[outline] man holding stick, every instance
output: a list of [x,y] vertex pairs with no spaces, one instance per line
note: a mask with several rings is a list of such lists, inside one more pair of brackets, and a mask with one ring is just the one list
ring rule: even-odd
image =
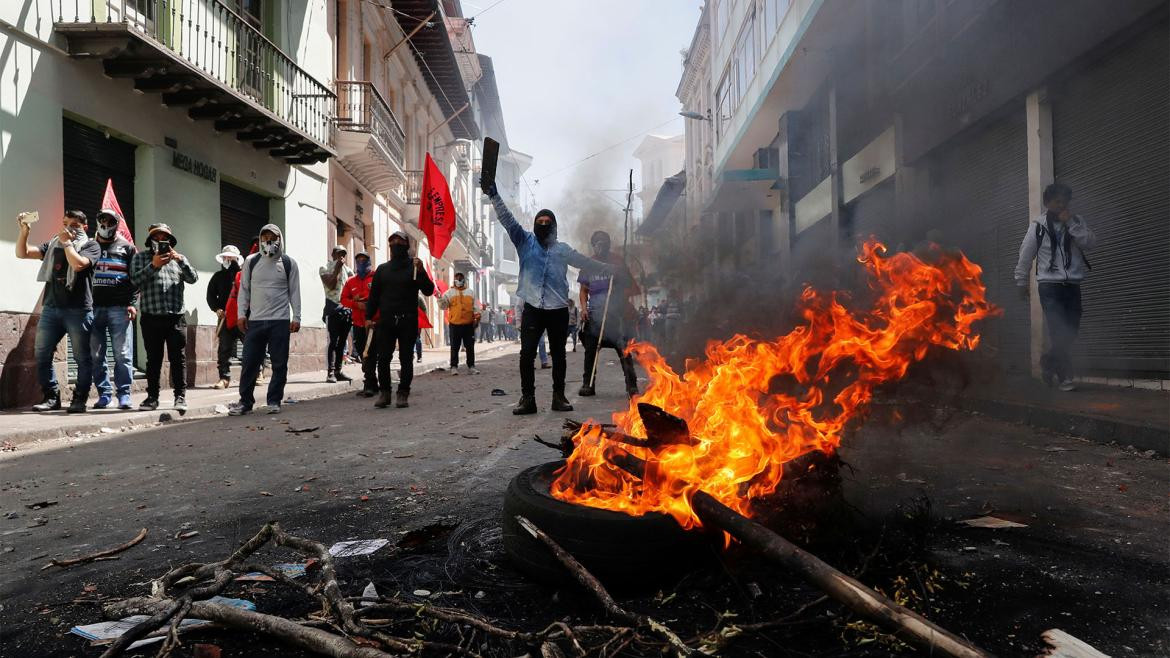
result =
[[367,328],[365,310],[368,300],[373,274],[370,258],[366,252],[359,252],[355,257],[356,274],[345,282],[341,297],[341,304],[351,310],[354,336],[354,351],[361,356],[364,385],[358,396],[373,397],[378,393],[377,370],[377,354],[376,343],[369,334],[373,331]]
[[535,215],[533,232],[523,229],[499,194],[493,181],[484,178],[480,188],[491,200],[497,217],[517,249],[520,261],[520,278],[517,295],[524,304],[521,322],[520,370],[522,397],[512,412],[517,415],[536,414],[534,364],[540,338],[547,330],[553,365],[553,394],[551,408],[555,411],[572,411],[573,407],[564,395],[566,365],[565,346],[569,323],[567,267],[571,265],[583,270],[599,271],[611,276],[616,270],[613,266],[587,258],[568,245],[557,241],[556,218],[552,210],[542,209]]
[[209,282],[206,294],[206,300],[209,307],[217,316],[217,363],[219,380],[212,388],[225,389],[229,387],[231,382],[230,360],[235,355],[239,337],[239,333],[234,322],[227,322],[228,303],[238,278],[242,257],[238,248],[234,245],[224,245],[220,253],[215,257],[222,269],[213,274]]
[[396,231],[388,239],[391,256],[389,261],[379,266],[372,277],[365,313],[367,326],[375,333],[370,339],[377,342],[377,377],[381,393],[374,407],[385,408],[390,405],[392,390],[389,365],[396,347],[399,353],[400,365],[399,389],[394,405],[399,408],[407,407],[413,375],[412,351],[418,336],[418,295],[432,296],[435,287],[419,259],[411,257],[409,237],[403,231]]
[[611,253],[611,239],[607,232],[599,230],[592,234],[591,243],[594,258],[620,269],[620,275],[616,277],[581,272],[578,278],[580,285],[580,305],[585,311],[580,333],[585,350],[583,384],[578,394],[586,397],[595,395],[595,385],[597,366],[602,348],[612,348],[617,351],[625,379],[627,396],[632,397],[638,393],[636,373],[632,358],[625,353],[625,347],[631,339],[636,315],[630,299],[640,293],[637,285],[619,256]]

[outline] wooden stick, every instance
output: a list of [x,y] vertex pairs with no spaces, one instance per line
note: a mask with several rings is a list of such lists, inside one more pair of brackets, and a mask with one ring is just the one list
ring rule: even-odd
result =
[[597,579],[567,551],[543,531],[522,515],[516,515],[515,519],[525,531],[544,544],[581,585],[593,593],[607,613],[612,616],[651,630],[665,639],[676,651],[678,655],[692,655],[695,651],[688,646],[672,631],[666,626],[650,617],[629,612],[619,605]]
[[747,545],[753,547],[769,558],[793,570],[833,598],[860,615],[884,627],[900,639],[909,641],[921,647],[932,655],[944,655],[959,658],[989,658],[991,655],[962,638],[947,631],[834,568],[813,555],[791,543],[776,533],[730,509],[705,492],[699,491],[692,498],[692,506],[704,524],[725,530]]
[[52,567],[66,567],[97,560],[122,552],[140,543],[148,535],[148,529],[142,528],[136,537],[127,542],[116,547],[80,557],[61,560],[52,559],[49,563],[43,566],[41,570],[45,570]]
[[587,386],[594,386],[596,373],[599,361],[607,318],[609,304],[613,294],[613,275],[609,275],[606,301],[603,310],[603,316],[598,337],[598,341],[589,381]]
[[368,357],[368,353],[371,346],[375,338],[376,325],[369,328],[367,337],[366,344],[363,349],[362,356],[363,361]]

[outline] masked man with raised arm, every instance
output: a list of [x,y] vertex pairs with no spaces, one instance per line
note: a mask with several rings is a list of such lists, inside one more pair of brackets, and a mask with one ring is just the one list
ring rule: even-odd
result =
[[516,248],[521,262],[517,295],[524,303],[520,330],[521,336],[520,369],[522,396],[513,411],[515,415],[536,414],[534,365],[540,337],[547,331],[553,366],[553,392],[551,408],[555,411],[569,411],[573,409],[564,394],[566,366],[565,349],[569,320],[567,267],[571,265],[585,271],[613,275],[618,268],[591,259],[581,254],[567,244],[558,241],[556,218],[552,210],[542,209],[535,215],[533,231],[529,232],[521,226],[498,193],[494,182],[481,183],[483,193],[489,196],[498,219]]

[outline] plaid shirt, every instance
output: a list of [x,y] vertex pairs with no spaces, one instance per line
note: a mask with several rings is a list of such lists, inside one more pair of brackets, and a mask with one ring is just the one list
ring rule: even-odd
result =
[[138,286],[140,293],[139,309],[145,314],[158,315],[170,315],[184,313],[184,295],[185,283],[195,283],[198,278],[197,272],[192,268],[185,257],[181,262],[173,260],[159,269],[154,268],[152,261],[153,254],[146,252],[138,252],[132,257],[130,277],[134,284]]

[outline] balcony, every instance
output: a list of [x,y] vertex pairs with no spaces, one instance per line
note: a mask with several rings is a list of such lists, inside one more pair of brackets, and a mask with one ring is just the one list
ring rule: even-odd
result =
[[464,140],[460,140],[454,143],[453,149],[454,159],[460,172],[467,172],[471,170],[471,142]]
[[404,197],[407,204],[418,205],[421,203],[421,195],[423,175],[423,170],[410,170],[405,172],[405,178],[403,186],[404,190]]
[[405,133],[389,106],[370,82],[362,81],[337,81],[337,124],[336,145],[340,164],[361,184],[375,193],[388,193],[404,182]]
[[336,97],[332,90],[309,75],[253,25],[218,0],[52,0],[54,28],[65,40],[71,57],[101,59],[107,77],[133,79],[136,91],[161,94],[164,105],[184,109],[192,120],[213,122],[215,131],[235,133],[238,139],[292,165],[320,162],[334,155],[332,134]]

